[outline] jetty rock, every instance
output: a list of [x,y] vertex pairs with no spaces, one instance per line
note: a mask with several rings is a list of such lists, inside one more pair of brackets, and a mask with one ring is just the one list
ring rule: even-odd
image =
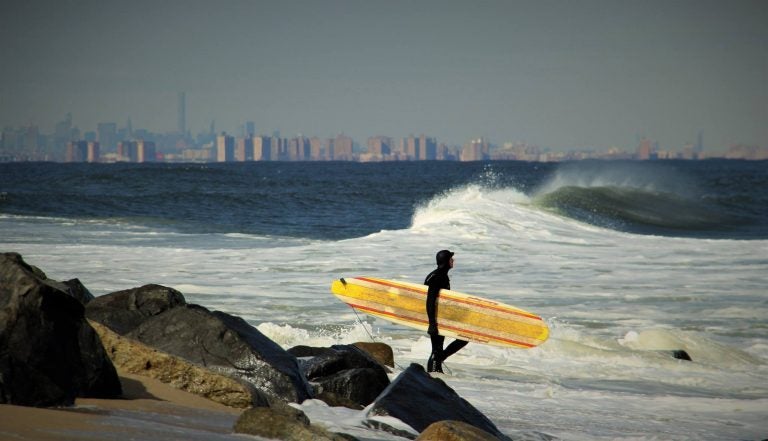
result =
[[210,311],[203,306],[188,304],[168,309],[161,313],[148,318],[125,336],[167,353],[181,357],[214,371],[243,379],[271,397],[299,403],[313,396],[312,389],[300,369],[296,358],[241,318],[219,311]]
[[356,438],[349,435],[332,433],[321,427],[312,424],[305,413],[284,403],[277,402],[267,407],[258,407],[247,410],[239,417],[234,426],[233,432],[257,436],[268,439],[276,439],[286,441],[356,441]]
[[442,421],[429,425],[416,439],[416,441],[498,441],[499,439],[491,434],[466,423],[455,421]]
[[120,371],[155,379],[176,388],[234,408],[243,408],[269,406],[269,400],[266,395],[244,380],[217,373],[179,357],[168,354],[116,333],[107,327],[91,320],[90,325],[95,329],[113,363]]
[[186,301],[182,293],[172,288],[154,284],[150,284],[139,287],[115,292],[95,298],[86,304],[86,318],[101,323],[120,335],[124,335],[136,328],[147,319],[175,307],[185,305]]
[[428,374],[421,365],[413,363],[401,373],[374,402],[369,408],[367,417],[382,416],[389,416],[399,419],[419,433],[423,432],[433,423],[449,420],[462,422],[481,430],[501,440],[508,441],[508,437],[500,432],[498,428],[483,414],[459,395],[443,381]]
[[297,346],[287,351],[298,358],[300,367],[305,376],[315,388],[316,397],[332,406],[342,406],[360,410],[372,402],[390,383],[386,368],[367,351],[355,345],[335,345],[328,348],[319,348],[304,346]]
[[85,319],[84,308],[74,288],[80,283],[57,282],[47,278],[41,270],[26,263],[19,253],[1,253],[0,258],[0,403],[42,407],[73,404],[76,397],[116,398],[122,395],[122,388],[115,368],[107,355],[97,334]]

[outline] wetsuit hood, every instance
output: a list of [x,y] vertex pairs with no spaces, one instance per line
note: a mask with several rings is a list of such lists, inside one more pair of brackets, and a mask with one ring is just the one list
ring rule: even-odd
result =
[[456,254],[448,250],[440,250],[436,255],[436,262],[438,267],[446,270],[450,269],[449,264],[451,258]]

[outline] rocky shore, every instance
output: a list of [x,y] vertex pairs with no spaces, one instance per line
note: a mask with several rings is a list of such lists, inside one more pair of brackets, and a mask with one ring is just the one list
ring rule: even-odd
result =
[[[0,437],[19,439],[121,439],[120,431],[157,430],[157,439],[181,439],[185,437],[161,435],[166,424],[162,416],[143,420],[136,413],[147,407],[166,407],[150,415],[171,415],[192,433],[203,433],[200,439],[223,439],[239,432],[267,439],[296,440],[358,440],[350,433],[334,433],[313,422],[297,407],[307,400],[318,400],[332,407],[343,407],[360,414],[361,428],[369,431],[365,439],[377,439],[376,433],[387,439],[450,440],[509,440],[489,419],[438,378],[434,378],[414,363],[394,377],[392,349],[382,344],[360,343],[322,348],[300,346],[285,350],[239,317],[187,303],[182,293],[160,285],[147,285],[95,297],[76,279],[61,282],[49,279],[42,270],[26,263],[18,253],[1,253],[0,258]],[[143,421],[135,428],[125,421]]]

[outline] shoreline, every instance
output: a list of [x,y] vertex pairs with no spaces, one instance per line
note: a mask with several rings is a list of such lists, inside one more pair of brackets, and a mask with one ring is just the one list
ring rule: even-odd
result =
[[181,440],[200,439],[222,440],[227,439],[243,439],[233,433],[234,423],[244,410],[232,408],[175,388],[157,380],[117,370],[123,389],[123,399],[111,399],[78,398],[73,407],[42,408],[0,404],[0,438],[14,440],[56,441],[115,440],[129,439],[158,440],[177,439]]

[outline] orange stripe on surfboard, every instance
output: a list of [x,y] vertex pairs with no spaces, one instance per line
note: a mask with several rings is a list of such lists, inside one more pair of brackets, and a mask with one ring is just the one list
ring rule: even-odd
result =
[[[497,311],[516,315],[532,319],[543,321],[542,318],[536,315],[515,310],[504,307],[500,307],[471,301],[455,297],[448,294],[443,297],[449,299],[458,303],[462,303],[478,307]],[[426,289],[422,290],[392,282],[368,278],[366,277],[357,277],[355,279],[364,281],[370,283],[401,289],[417,293],[422,295],[426,295]]]
[[[441,325],[440,327],[451,330],[458,333],[469,334],[489,340],[503,341],[513,345],[516,345],[528,348],[532,348],[536,346],[532,344],[522,342],[515,340],[493,336],[492,335],[466,329],[450,326],[445,326]],[[428,323],[426,320],[419,319],[415,319],[411,317],[400,315],[394,313],[373,308],[366,306],[351,303],[347,303],[350,307],[371,313],[413,322]]]

